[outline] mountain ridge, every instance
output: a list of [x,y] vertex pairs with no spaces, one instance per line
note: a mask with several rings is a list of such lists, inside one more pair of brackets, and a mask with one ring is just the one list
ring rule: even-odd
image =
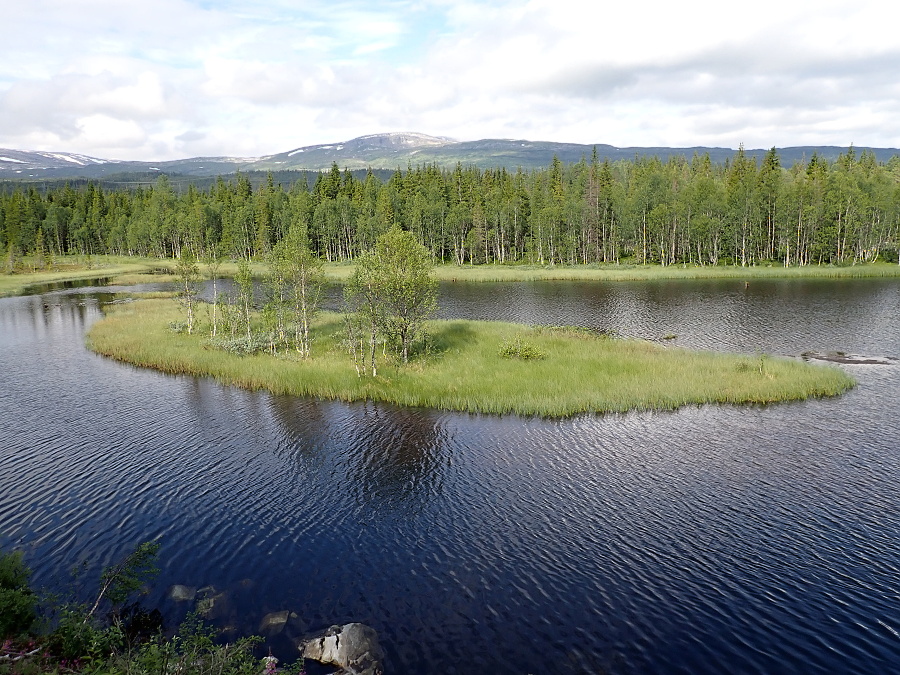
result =
[[[342,169],[369,169],[395,170],[412,166],[436,164],[443,167],[452,167],[458,163],[483,169],[504,167],[509,170],[543,168],[550,164],[554,156],[564,163],[573,163],[590,157],[595,147],[600,160],[632,160],[636,157],[657,156],[664,162],[671,157],[709,154],[712,162],[721,163],[733,157],[737,149],[703,146],[681,147],[619,147],[606,144],[584,144],[516,139],[483,139],[475,141],[457,141],[448,137],[432,136],[416,132],[393,132],[365,135],[341,142],[304,146],[283,152],[256,157],[211,156],[154,162],[104,159],[77,153],[0,149],[0,179],[16,178],[28,180],[78,178],[101,178],[113,175],[151,172],[202,177],[256,171],[327,170],[335,163]],[[849,148],[840,146],[789,146],[777,149],[783,166],[789,166],[816,153],[831,162]],[[897,148],[856,147],[857,152],[872,151],[878,161],[885,162],[900,152]],[[744,150],[748,156],[760,159],[768,149]]]

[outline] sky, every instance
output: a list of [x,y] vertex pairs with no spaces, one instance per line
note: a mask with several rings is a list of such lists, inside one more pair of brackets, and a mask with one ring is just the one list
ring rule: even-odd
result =
[[31,0],[4,3],[0,49],[0,148],[75,152],[102,158],[151,161],[201,156],[255,157],[375,133],[409,131],[462,140],[501,138],[629,146],[764,148],[806,145],[900,147],[900,36],[883,0],[760,0],[742,5],[718,1],[488,0],[222,0]]

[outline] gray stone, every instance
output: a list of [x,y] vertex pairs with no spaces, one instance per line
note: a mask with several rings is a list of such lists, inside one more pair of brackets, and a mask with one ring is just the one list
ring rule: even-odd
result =
[[281,633],[290,620],[299,618],[297,614],[288,610],[284,610],[265,615],[260,623],[259,632],[267,636],[272,636]]
[[224,592],[217,592],[214,586],[207,586],[197,591],[197,597],[196,610],[199,615],[206,619],[212,619],[219,618],[225,615],[227,606],[227,594]]
[[301,656],[321,663],[335,665],[341,668],[340,675],[383,675],[382,664],[384,656],[378,641],[377,632],[369,626],[359,623],[350,623],[342,626],[332,626],[320,634],[304,641],[299,644]]
[[177,602],[188,602],[193,601],[197,593],[197,589],[193,587],[181,585],[172,585],[168,591],[168,597]]

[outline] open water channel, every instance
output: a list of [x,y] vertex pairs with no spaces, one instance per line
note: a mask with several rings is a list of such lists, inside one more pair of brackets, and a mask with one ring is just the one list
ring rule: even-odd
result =
[[[469,414],[290,398],[220,386],[210,379],[166,375],[116,363],[86,351],[82,340],[113,289],[84,287],[0,300],[0,547],[23,549],[37,585],[65,591],[73,565],[87,565],[74,590],[86,598],[100,570],[143,540],[160,538],[162,571],[146,601],[176,623],[188,608],[166,597],[169,585],[212,586],[225,594],[218,625],[251,634],[269,611],[293,610],[300,632],[357,620],[379,630],[389,675],[436,673],[870,673],[900,671],[900,364],[844,365],[860,385],[840,398],[761,407],[702,406],[673,412],[578,417],[564,421]],[[871,356],[900,357],[900,284],[897,280],[606,283],[448,284],[441,287],[443,315],[580,325],[651,339],[675,333],[678,346],[785,355],[834,350]]]

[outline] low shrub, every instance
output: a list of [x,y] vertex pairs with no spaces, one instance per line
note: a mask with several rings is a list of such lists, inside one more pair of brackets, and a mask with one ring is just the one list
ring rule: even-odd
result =
[[518,336],[512,340],[504,341],[499,351],[499,356],[510,359],[515,358],[515,359],[526,360],[544,359],[546,354],[530,343],[523,340]]
[[7,638],[26,634],[32,627],[36,618],[36,599],[28,584],[30,573],[22,561],[21,552],[4,553],[0,552],[0,637]]
[[231,354],[238,355],[249,355],[266,351],[271,351],[272,340],[270,335],[259,333],[253,333],[250,338],[244,337],[237,338],[223,337],[208,338],[204,344],[209,348],[224,351]]

